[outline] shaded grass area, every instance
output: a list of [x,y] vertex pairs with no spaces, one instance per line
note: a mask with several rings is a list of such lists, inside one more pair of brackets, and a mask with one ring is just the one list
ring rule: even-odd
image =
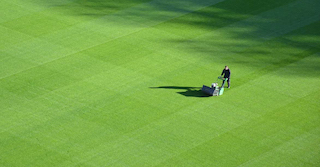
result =
[[[51,1],[34,4],[29,1],[20,2],[34,8],[3,19],[0,28],[4,42],[1,43],[0,71],[0,110],[2,117],[0,123],[0,165],[7,166],[171,166],[275,166],[316,166],[319,162],[319,100],[319,21],[316,6],[319,2],[315,0],[306,1],[275,1],[271,0],[260,2],[244,0],[239,1],[229,0],[224,1],[214,0],[202,2],[192,1],[110,1],[81,0],[64,2],[60,1]],[[200,85],[212,83],[226,63],[232,70],[232,89],[226,89],[223,96],[208,98],[189,98],[204,96],[200,90]],[[15,11],[25,7],[18,1],[2,2]],[[291,11],[299,11],[291,17]],[[21,13],[26,16],[18,17]]]
[[[89,21],[107,15],[129,8],[136,5],[150,1],[151,0],[138,0],[130,1],[126,0],[114,1],[105,1],[83,0],[75,0],[69,2],[49,1],[41,2],[38,4],[44,4],[49,3],[46,10],[42,10],[38,12],[32,13],[10,20],[1,23],[1,25],[14,30],[33,36],[37,37],[46,34],[73,26],[82,22]],[[6,15],[10,15],[11,11],[7,11]]]
[[64,5],[59,5],[56,7],[61,9],[66,13],[64,14],[68,14],[76,16],[84,16],[96,18],[120,11],[124,9],[132,7],[139,4],[148,2],[151,0],[135,0],[131,1],[127,0],[118,0],[120,1],[112,0],[108,1],[94,0],[77,0],[72,3]]
[[[218,29],[248,18],[257,14],[276,8],[294,1],[295,0],[275,1],[274,0],[268,1],[254,2],[251,0],[247,0],[235,1],[230,0],[226,1],[223,1],[215,5],[211,6],[205,8],[183,16],[173,20],[167,22],[162,25],[158,25],[160,29],[175,33],[182,36],[186,36],[189,38],[193,38],[206,33],[210,32],[214,29]],[[189,28],[184,28],[187,24]]]

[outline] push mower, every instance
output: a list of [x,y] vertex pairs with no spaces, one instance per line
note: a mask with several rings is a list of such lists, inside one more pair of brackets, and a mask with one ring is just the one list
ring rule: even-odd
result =
[[[227,82],[224,82],[228,79],[226,78],[222,78],[224,77],[219,76],[214,84],[213,82],[211,86],[212,87],[210,87],[203,85],[202,89],[202,93],[203,92],[211,96],[218,96],[223,94],[224,90],[224,84]],[[218,86],[218,82],[221,82],[221,87]]]

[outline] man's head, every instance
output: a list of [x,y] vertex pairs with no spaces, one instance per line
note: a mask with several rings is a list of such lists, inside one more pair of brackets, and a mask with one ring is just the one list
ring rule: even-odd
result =
[[228,70],[229,69],[228,66],[225,66],[225,69]]

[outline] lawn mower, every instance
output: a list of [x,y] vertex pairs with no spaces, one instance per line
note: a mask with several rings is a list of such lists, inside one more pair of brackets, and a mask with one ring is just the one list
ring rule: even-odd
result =
[[[219,76],[214,84],[213,82],[211,86],[212,87],[209,87],[205,85],[203,85],[202,90],[201,88],[202,92],[203,92],[211,96],[218,96],[223,94],[224,90],[224,86],[225,82],[227,79],[228,78],[224,78],[221,76]],[[221,82],[221,86],[219,88],[218,83],[219,82]]]

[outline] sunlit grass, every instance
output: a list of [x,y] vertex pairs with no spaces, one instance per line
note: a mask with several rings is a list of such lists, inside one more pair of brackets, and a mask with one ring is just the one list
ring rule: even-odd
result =
[[[314,7],[320,4],[317,0],[303,1],[286,0],[282,1],[271,0],[258,2],[254,0],[164,1],[137,0],[105,1],[88,0],[52,1],[29,0],[25,1],[16,0],[0,2],[4,16],[0,18],[1,41],[0,46],[0,115],[0,166],[278,166],[316,166],[319,162],[319,142],[320,129],[318,108],[320,99],[319,24],[319,11]],[[232,70],[231,89],[225,89],[224,96],[210,97],[203,94],[200,89],[203,85],[209,85],[217,79],[226,64]]]

